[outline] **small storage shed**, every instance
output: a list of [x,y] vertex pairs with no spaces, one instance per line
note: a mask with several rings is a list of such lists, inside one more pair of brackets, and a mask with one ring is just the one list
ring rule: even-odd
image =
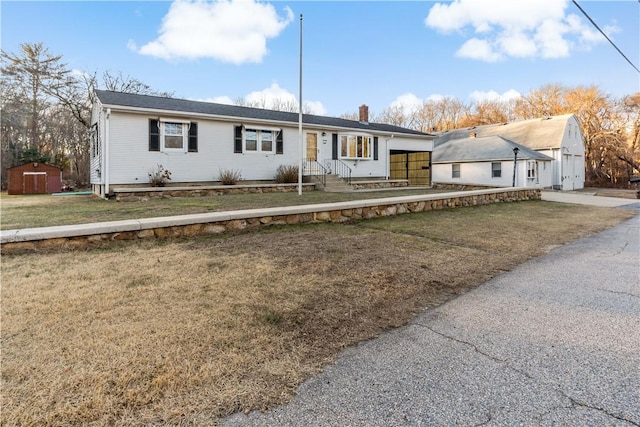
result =
[[12,195],[31,194],[43,194],[60,192],[62,183],[62,170],[55,166],[38,162],[31,162],[16,166],[8,169],[8,194]]

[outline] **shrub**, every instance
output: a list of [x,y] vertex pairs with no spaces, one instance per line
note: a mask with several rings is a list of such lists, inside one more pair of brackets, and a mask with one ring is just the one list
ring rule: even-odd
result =
[[229,169],[220,169],[218,180],[224,185],[235,185],[241,179],[241,175],[240,171],[233,170]]
[[148,174],[149,178],[149,182],[151,186],[156,187],[161,187],[165,185],[168,180],[171,180],[171,172],[165,169],[162,164],[158,164],[156,170],[151,169]]
[[277,169],[276,173],[275,178],[276,183],[294,183],[298,182],[298,176],[299,170],[298,166],[294,165],[280,165]]

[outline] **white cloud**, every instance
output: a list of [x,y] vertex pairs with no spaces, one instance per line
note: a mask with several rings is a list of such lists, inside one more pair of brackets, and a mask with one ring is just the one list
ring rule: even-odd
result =
[[243,97],[248,104],[259,106],[261,108],[271,108],[276,103],[297,103],[297,100],[294,94],[280,87],[277,83],[274,83],[269,87],[259,91],[254,91]]
[[305,101],[303,111],[310,113],[308,114],[321,115],[325,115],[328,113],[322,102],[318,101]]
[[[287,111],[298,111],[298,104],[296,96],[292,93],[281,87],[275,82],[270,86],[262,90],[251,92],[240,99],[241,103],[247,106],[258,108],[271,109]],[[327,111],[321,101],[304,101],[304,106],[303,111],[306,113],[320,115],[326,115]],[[236,105],[238,101],[226,96],[218,96],[199,100],[205,102],[210,102],[231,105]]]
[[203,99],[199,99],[198,101],[214,103],[230,105],[234,105],[236,103],[230,97],[226,96],[218,96],[216,97],[209,98]]
[[519,98],[522,96],[517,90],[511,89],[501,94],[493,90],[487,91],[473,91],[469,96],[472,102],[476,103],[486,101],[502,101],[504,102]]
[[494,48],[485,40],[473,38],[463,44],[460,49],[456,52],[456,56],[482,60],[488,62],[495,62],[502,59],[502,55],[494,50]]
[[[464,42],[457,52],[456,56],[490,62],[495,62],[510,57],[526,58],[531,57],[556,58],[569,56],[573,49],[588,49],[605,39],[575,14],[566,14],[569,0],[454,0],[449,3],[436,3],[430,10],[424,22],[427,26],[443,33],[457,32],[463,36],[466,28],[471,28],[475,35]],[[620,31],[614,24],[606,27],[610,33]]]
[[420,109],[423,105],[424,101],[415,95],[411,93],[407,93],[397,97],[390,105],[391,108],[398,108],[403,110],[403,112],[410,113],[414,112]]
[[444,95],[440,94],[432,94],[427,97],[426,101],[437,102],[442,100],[446,97]]
[[290,8],[285,7],[285,17],[280,17],[272,5],[251,0],[218,0],[213,2],[185,0],[177,0],[172,3],[168,12],[163,19],[158,38],[137,49],[135,42],[129,40],[128,47],[142,54],[161,58],[166,60],[183,59],[212,58],[225,62],[237,64],[249,62],[259,63],[268,52],[266,44],[268,39],[276,37],[293,19],[293,13]]

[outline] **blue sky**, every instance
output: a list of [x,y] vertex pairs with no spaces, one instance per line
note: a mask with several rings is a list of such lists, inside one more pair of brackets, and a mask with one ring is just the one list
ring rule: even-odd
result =
[[[3,51],[18,52],[20,43],[43,42],[53,54],[61,54],[70,68],[92,73],[109,71],[135,77],[159,91],[173,92],[176,97],[224,102],[240,99],[298,98],[299,15],[303,13],[303,99],[314,112],[333,116],[355,111],[364,102],[374,114],[392,105],[410,106],[425,100],[451,95],[467,102],[488,97],[514,97],[551,82],[570,86],[595,84],[615,98],[640,91],[640,76],[593,27],[570,0],[496,0],[336,2],[282,1],[256,3],[252,0],[215,2],[172,1],[1,1],[1,44]],[[636,66],[640,67],[640,1],[577,1]]]

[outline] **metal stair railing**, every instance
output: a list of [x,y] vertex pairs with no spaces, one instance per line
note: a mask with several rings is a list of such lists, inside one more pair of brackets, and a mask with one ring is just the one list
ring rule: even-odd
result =
[[352,169],[344,162],[338,159],[326,159],[325,162],[326,169],[330,172],[327,173],[332,173],[340,177],[346,181],[350,185],[351,183]]
[[308,176],[314,176],[320,181],[323,186],[326,186],[326,181],[327,169],[320,163],[315,160],[303,159],[303,175]]

